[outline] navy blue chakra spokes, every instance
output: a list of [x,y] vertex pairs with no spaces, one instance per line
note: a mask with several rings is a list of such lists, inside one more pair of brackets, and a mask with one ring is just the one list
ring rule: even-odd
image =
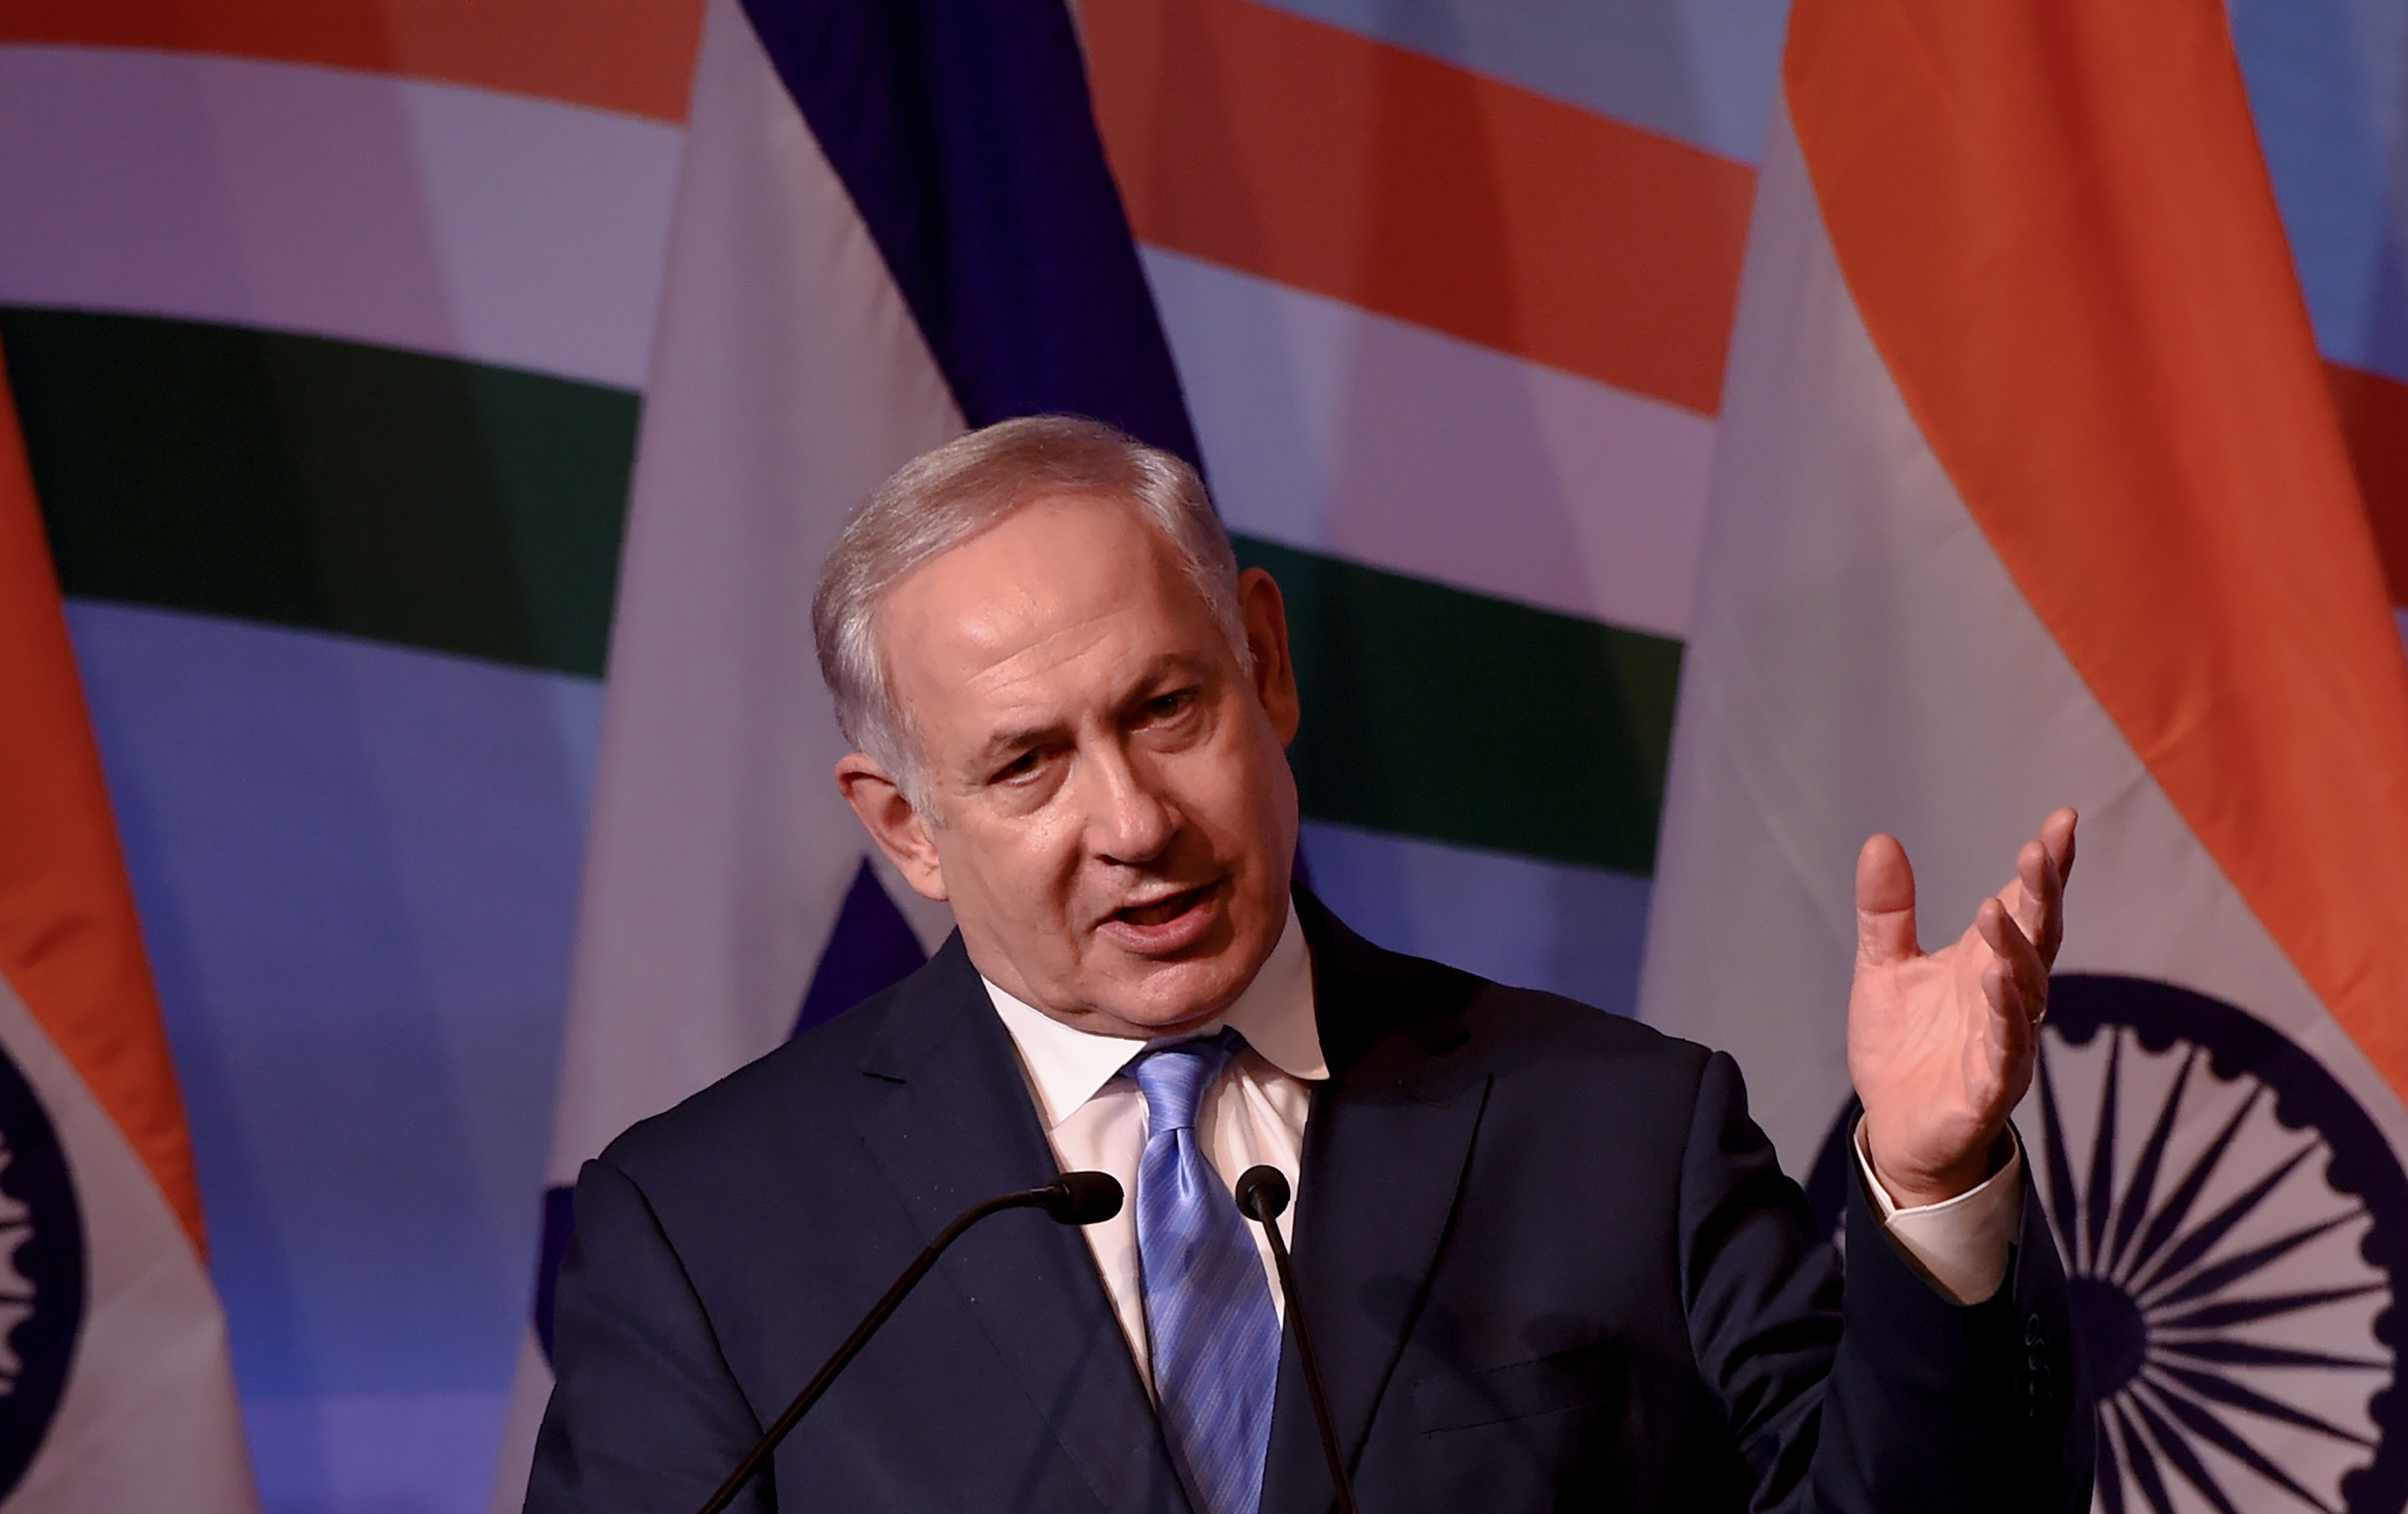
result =
[[[2035,1188],[2066,1265],[2076,1335],[2099,1422],[2096,1508],[2109,1514],[2322,1510],[2339,1514],[2398,1514],[2408,1502],[2408,1405],[2397,1389],[2401,1319],[2392,1304],[2408,1281],[2408,1178],[2373,1121],[2321,1064],[2271,1027],[2229,1005],[2158,982],[2095,975],[2059,975],[2033,1091],[2017,1115]],[[1826,1220],[1836,1221],[1846,1146],[1837,1126],[1809,1188]]]
[[2395,1377],[2395,1355],[2376,1338],[2376,1321],[2391,1301],[2391,1278],[2366,1255],[2374,1221],[2365,1199],[2331,1184],[2332,1147],[2315,1121],[2298,1119],[2316,1099],[2297,1097],[2287,1122],[2275,1089],[2239,1058],[2221,1070],[2199,1038],[2214,1029],[2197,1021],[2155,1045],[2114,1014],[2119,995],[2102,985],[2094,1015],[2065,1015],[2063,991],[2023,1123],[2044,1207],[2069,1270],[2072,1307],[2100,1416],[2099,1507],[2344,1510],[2347,1480],[2372,1464],[2383,1438],[2372,1402]]
[[81,1210],[58,1135],[34,1089],[5,1051],[0,1051],[0,1500],[17,1487],[39,1449],[60,1406],[84,1313],[88,1275]]

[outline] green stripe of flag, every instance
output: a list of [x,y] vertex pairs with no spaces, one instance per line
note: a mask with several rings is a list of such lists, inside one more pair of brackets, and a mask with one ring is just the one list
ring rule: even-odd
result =
[[603,670],[639,398],[622,390],[356,343],[173,320],[22,308],[0,310],[0,336],[57,565],[67,593],[310,628],[597,678]]
[[1268,569],[1285,593],[1305,720],[1291,753],[1306,811],[1316,819],[1638,874],[1652,873],[1681,650],[1678,643],[1248,538],[1238,543],[1241,560]]
[[[322,338],[152,318],[0,308],[0,333],[54,552],[68,593],[325,631],[592,677],[603,668],[640,400],[627,392],[450,359]],[[1307,717],[1293,754],[1308,815],[1371,829],[1640,874],[1651,871],[1680,644],[1254,540],[1240,541],[1243,560],[1270,569],[1286,593]]]

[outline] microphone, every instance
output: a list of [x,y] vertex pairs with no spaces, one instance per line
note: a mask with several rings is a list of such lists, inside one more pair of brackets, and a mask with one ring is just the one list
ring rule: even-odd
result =
[[1107,1221],[1119,1213],[1124,1200],[1122,1185],[1109,1174],[1091,1171],[1066,1172],[1045,1186],[994,1197],[966,1210],[944,1228],[915,1259],[740,1462],[697,1514],[723,1514],[738,1493],[955,1240],[980,1221],[1009,1209],[1040,1207],[1057,1223],[1084,1226]]
[[1240,1212],[1262,1226],[1269,1244],[1286,1304],[1286,1321],[1293,1331],[1308,1394],[1313,1409],[1326,1459],[1334,1484],[1340,1514],[1357,1514],[1352,1483],[1341,1454],[1332,1415],[1322,1384],[1288,1251],[1276,1221],[1290,1205],[1291,1189],[1283,1175],[1274,1166],[1260,1164],[1243,1173],[1235,1187],[1235,1198]]

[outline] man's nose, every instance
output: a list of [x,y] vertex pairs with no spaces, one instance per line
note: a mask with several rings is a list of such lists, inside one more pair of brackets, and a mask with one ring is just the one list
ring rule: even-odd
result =
[[1145,764],[1131,762],[1126,752],[1114,749],[1097,754],[1088,763],[1090,849],[1104,861],[1139,864],[1155,859],[1168,845],[1178,830],[1178,816]]

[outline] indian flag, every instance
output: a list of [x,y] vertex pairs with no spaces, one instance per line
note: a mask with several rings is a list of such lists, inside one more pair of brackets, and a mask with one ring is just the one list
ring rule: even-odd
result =
[[184,1117],[13,407],[0,386],[0,1509],[179,1509],[222,1514],[255,1507],[221,1309],[206,1267],[201,1212]]
[[1754,1073],[1758,1119],[1821,1203],[1836,1201],[1848,1087],[1841,1023],[1853,952],[1850,860],[1868,833],[1897,833],[1916,864],[1926,932],[1961,926],[2050,807],[2083,810],[2080,856],[2039,1077],[2017,1121],[2070,1273],[2099,1419],[2100,1509],[2400,1509],[2408,1499],[2408,1394],[2398,1391],[2408,1284],[2408,668],[2254,131],[2223,8],[2214,0],[2034,5],[2013,0],[1799,0],[1746,257],[1680,698],[1642,1007],[1649,1020],[1732,1049]]

